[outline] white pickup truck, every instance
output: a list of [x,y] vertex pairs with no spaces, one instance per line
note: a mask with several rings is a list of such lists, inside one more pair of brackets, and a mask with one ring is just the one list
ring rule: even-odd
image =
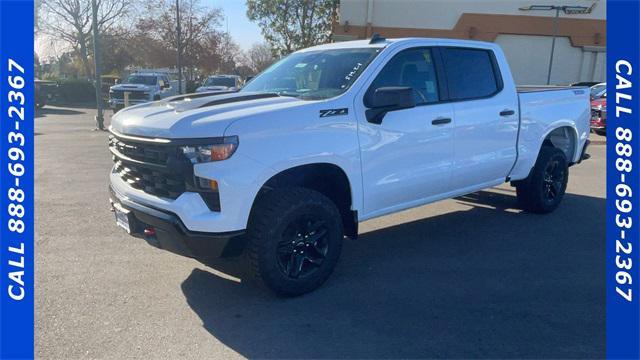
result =
[[518,199],[525,211],[548,214],[559,205],[567,185],[569,167],[586,158],[590,114],[588,89],[555,87],[517,89],[502,51],[496,44],[471,41],[421,38],[391,39],[375,37],[371,40],[328,44],[298,51],[274,64],[238,92],[214,95],[205,93],[180,96],[125,109],[112,118],[110,148],[115,164],[110,175],[111,200],[119,226],[161,248],[202,260],[246,254],[254,273],[275,293],[292,296],[311,291],[323,283],[336,266],[344,237],[357,238],[358,222],[509,182],[516,187]]
[[126,106],[139,104],[159,100],[176,95],[176,90],[171,85],[171,81],[166,73],[140,72],[131,74],[123,83],[112,86],[109,90],[109,103],[114,110],[118,111]]

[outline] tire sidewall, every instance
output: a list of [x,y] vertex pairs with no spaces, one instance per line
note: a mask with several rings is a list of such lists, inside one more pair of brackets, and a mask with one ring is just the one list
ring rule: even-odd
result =
[[[269,220],[271,225],[266,232],[260,235],[261,244],[258,259],[258,270],[264,282],[278,293],[284,295],[297,295],[308,292],[320,286],[331,274],[339,258],[343,239],[343,233],[340,213],[329,199],[318,193],[313,192],[304,198],[298,198],[296,202],[282,204],[275,209],[276,216]],[[282,236],[288,225],[303,216],[308,216],[324,220],[327,225],[328,252],[320,268],[314,273],[306,277],[296,279],[289,277],[281,271],[277,261],[277,246],[283,240]]]

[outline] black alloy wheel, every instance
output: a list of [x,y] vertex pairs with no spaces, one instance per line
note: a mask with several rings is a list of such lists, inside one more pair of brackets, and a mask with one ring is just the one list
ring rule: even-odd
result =
[[311,216],[307,215],[303,215],[289,224],[283,233],[277,249],[278,265],[279,269],[287,276],[294,279],[307,277],[318,271],[318,270],[325,260],[329,249],[328,230],[325,221],[315,219]]
[[564,196],[568,181],[568,163],[564,152],[554,147],[545,145],[541,149],[537,160],[529,175],[526,179],[515,181],[516,190],[518,199],[524,210],[535,213],[549,213],[556,209]]
[[565,170],[560,164],[560,160],[556,159],[552,159],[545,168],[543,176],[543,194],[545,201],[549,203],[553,203],[561,193],[563,190],[563,184],[565,176]]

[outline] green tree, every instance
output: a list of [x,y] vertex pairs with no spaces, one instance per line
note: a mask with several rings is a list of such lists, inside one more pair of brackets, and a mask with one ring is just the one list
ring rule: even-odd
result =
[[332,23],[335,19],[339,0],[247,0],[247,15],[250,20],[256,22],[260,27],[263,35],[274,51],[274,56],[282,56],[299,49],[328,42],[331,38]]

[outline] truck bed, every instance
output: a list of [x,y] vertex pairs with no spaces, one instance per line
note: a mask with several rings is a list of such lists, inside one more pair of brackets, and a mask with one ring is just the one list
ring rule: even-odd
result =
[[[559,132],[552,137],[555,145],[564,150],[570,163],[578,162],[580,155],[579,151],[583,146],[589,135],[590,105],[590,93],[586,87],[551,86],[526,86],[517,88],[520,112],[520,131],[518,137],[518,159],[511,175],[513,179],[525,179],[536,160],[541,140],[547,136],[550,130],[558,127],[575,128],[575,133],[571,134],[564,131]],[[569,137],[573,137],[578,146],[576,147],[570,146],[571,142]]]
[[547,85],[522,85],[517,87],[517,92],[520,93],[537,92],[546,91],[569,90],[567,89],[582,90],[588,90],[588,88],[584,86],[574,86],[576,87],[569,86]]

